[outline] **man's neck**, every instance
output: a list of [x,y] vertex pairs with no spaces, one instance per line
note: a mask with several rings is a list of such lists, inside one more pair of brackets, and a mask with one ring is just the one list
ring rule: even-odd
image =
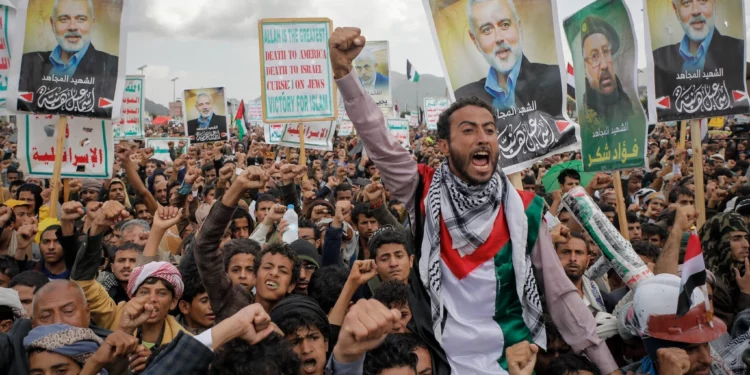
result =
[[60,58],[61,61],[67,64],[72,57],[73,57],[75,53],[66,52],[66,51],[61,49]]
[[279,301],[269,301],[264,299],[257,294],[256,294],[255,298],[255,302],[260,304],[266,312],[270,314],[271,310],[275,307],[278,302]]
[[66,271],[66,267],[65,263],[61,260],[53,264],[45,262],[45,267],[49,272],[53,274],[58,275]]
[[118,280],[119,285],[120,285],[123,290],[127,291],[128,280]]
[[573,281],[574,284],[580,297],[582,298],[584,297],[583,286],[583,279],[582,277],[577,280],[578,281]]
[[496,72],[498,86],[506,90],[508,89],[507,85],[508,81],[508,79],[507,75],[504,75],[498,72]]
[[146,342],[156,344],[160,337],[162,333],[164,326],[165,322],[164,318],[157,323],[153,324],[145,323],[141,326],[142,330],[142,335],[141,339]]

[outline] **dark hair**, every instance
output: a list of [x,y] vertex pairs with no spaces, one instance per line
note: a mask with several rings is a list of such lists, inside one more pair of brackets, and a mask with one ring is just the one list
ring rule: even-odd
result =
[[730,178],[734,177],[734,173],[732,173],[729,169],[722,167],[720,168],[716,168],[714,171],[713,178],[718,179],[719,176],[724,176],[728,178]]
[[403,230],[390,226],[386,226],[381,228],[373,234],[368,243],[371,259],[376,259],[378,250],[384,245],[393,244],[398,244],[403,245],[408,255],[411,255],[405,233]]
[[356,203],[351,213],[351,217],[354,224],[358,226],[359,219],[359,215],[365,215],[366,218],[373,218],[374,216],[373,212],[369,208],[366,204]]
[[15,315],[12,308],[10,306],[0,305],[0,322],[6,320],[15,321]]
[[599,206],[600,210],[604,213],[611,212],[616,213],[616,209],[614,206],[607,204],[599,204]]
[[527,175],[525,176],[524,176],[522,180],[522,184],[531,185],[536,185],[536,181],[533,176]]
[[309,205],[309,209],[305,209],[307,210],[305,217],[307,218],[311,218],[312,214],[314,208],[318,206],[325,206],[327,209],[330,215],[334,215],[335,213],[335,207],[329,202],[325,200],[320,199],[314,201]]
[[[25,184],[25,182],[24,181],[19,179],[19,180],[14,181],[10,183],[9,187],[9,191],[11,191],[14,186],[19,186],[19,187]],[[16,198],[18,197],[13,197]]]
[[213,375],[239,375],[254,374],[277,375],[297,375],[300,368],[300,358],[291,350],[289,342],[274,332],[265,339],[254,345],[251,345],[242,339],[235,339],[222,346],[220,350],[216,352],[215,358],[211,364],[208,374]]
[[383,283],[376,289],[373,298],[382,303],[389,308],[396,308],[406,306],[408,306],[408,302],[409,286],[401,281],[391,280]]
[[313,273],[308,285],[308,295],[316,301],[324,312],[328,313],[335,305],[348,278],[349,274],[346,269],[333,265],[329,265],[321,268]]
[[632,224],[639,223],[639,221],[638,217],[636,213],[630,211],[626,211],[626,219],[628,224]]
[[[233,214],[232,219],[230,223],[230,227],[233,234],[236,230],[235,220],[245,218],[248,222],[248,229],[251,234],[254,230],[255,224],[250,215],[249,212],[242,207],[238,207]],[[256,209],[258,207],[256,204]]]
[[322,233],[318,227],[312,222],[312,220],[301,218],[299,218],[298,223],[298,227],[301,228],[309,228],[313,230],[314,235],[314,239],[317,240],[321,238]]
[[257,241],[247,238],[240,238],[238,239],[233,239],[227,242],[221,249],[224,256],[224,263],[225,271],[227,271],[233,257],[238,254],[251,254],[258,260],[258,255],[261,251],[261,246]]
[[215,166],[213,163],[209,163],[201,166],[201,169],[202,173],[208,172],[208,171],[212,170],[216,170]]
[[[570,232],[570,237],[578,239],[584,242],[585,246],[586,253],[590,255],[591,253],[589,243],[587,239],[584,234],[579,232],[573,231]],[[555,244],[555,250],[560,245],[567,243],[568,242],[563,242],[565,243],[559,243]]]
[[19,274],[20,270],[18,264],[15,259],[9,256],[5,255],[0,257],[0,273],[6,275],[9,279],[13,279],[17,275]]
[[262,259],[266,254],[279,254],[291,260],[293,267],[291,277],[291,283],[296,284],[299,278],[300,273],[301,263],[296,253],[289,244],[278,242],[272,242],[255,257],[254,266],[254,272],[257,274],[260,268]]
[[417,355],[411,351],[406,349],[401,345],[395,345],[387,336],[386,340],[378,347],[366,353],[364,364],[364,375],[380,375],[384,370],[405,367],[412,369],[416,375],[418,359]]
[[143,282],[136,290],[136,294],[138,290],[139,289],[144,285],[154,285],[158,282],[161,282],[167,289],[171,294],[174,299],[175,294],[175,290],[173,286],[168,282],[162,279],[155,277],[147,277]]
[[663,240],[667,239],[668,233],[666,229],[659,225],[651,223],[646,223],[641,226],[642,233],[644,237],[648,237],[654,235],[658,235]]
[[565,184],[566,177],[571,177],[569,178],[574,179],[580,182],[581,178],[579,172],[573,169],[567,168],[561,171],[557,178],[558,182],[561,186]]
[[344,191],[352,191],[352,187],[350,184],[346,183],[340,183],[334,190],[334,200],[338,200],[338,193]]
[[601,375],[599,368],[586,358],[582,356],[573,353],[569,353],[561,356],[552,361],[547,369],[549,374],[564,375],[574,375],[579,374],[580,371],[586,371],[591,373],[594,375]]
[[308,307],[301,307],[287,313],[280,319],[275,319],[274,322],[285,335],[287,337],[296,333],[298,329],[303,328],[310,330],[314,328],[318,330],[324,338],[326,340],[330,340],[330,327],[327,319],[322,319],[326,316],[321,316]]
[[255,209],[256,213],[259,209],[260,203],[265,202],[271,202],[276,205],[277,201],[277,200],[275,196],[268,194],[263,194],[259,195],[256,201]]
[[632,241],[632,247],[636,254],[643,256],[648,257],[654,260],[654,263],[658,258],[661,251],[658,247],[649,241],[642,240]]
[[189,274],[185,274],[183,277],[184,290],[180,300],[192,304],[194,299],[199,295],[205,293],[206,289],[199,274],[196,272],[192,272]]
[[676,203],[678,200],[680,195],[685,195],[694,198],[694,194],[691,190],[684,186],[677,186],[672,189],[669,194],[669,203]]
[[38,215],[40,207],[42,206],[43,202],[41,194],[43,189],[37,185],[33,184],[25,183],[18,188],[16,198],[20,197],[20,193],[26,191],[30,192],[34,195],[35,205],[35,215]]
[[114,264],[117,252],[122,251],[135,251],[139,254],[142,254],[144,250],[144,247],[132,242],[124,243],[118,247],[112,248],[108,255],[110,262]]
[[491,114],[494,121],[496,122],[497,118],[495,110],[488,104],[475,96],[468,97],[464,97],[451,104],[448,108],[441,113],[438,119],[437,126],[437,133],[438,139],[443,139],[450,140],[450,118],[455,111],[467,106],[473,106],[485,109]]
[[13,277],[9,285],[9,289],[17,285],[25,286],[29,287],[33,287],[33,293],[35,293],[43,286],[49,282],[49,279],[43,273],[35,271],[25,271],[20,273]]
[[417,335],[409,333],[397,334],[389,334],[385,340],[392,345],[400,347],[403,350],[411,352],[421,348],[425,349],[429,351],[428,347]]

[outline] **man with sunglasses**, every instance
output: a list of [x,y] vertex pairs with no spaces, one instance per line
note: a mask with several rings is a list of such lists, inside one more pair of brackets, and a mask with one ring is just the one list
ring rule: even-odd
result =
[[618,52],[620,45],[619,36],[613,27],[600,17],[590,15],[585,18],[581,27],[582,50],[585,63],[586,84],[584,101],[586,107],[596,113],[600,124],[610,126],[619,126],[626,121],[634,113],[631,102],[616,74],[614,55]]

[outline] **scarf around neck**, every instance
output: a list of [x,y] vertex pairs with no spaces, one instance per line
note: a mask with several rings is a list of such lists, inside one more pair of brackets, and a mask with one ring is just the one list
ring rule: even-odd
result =
[[[453,246],[462,256],[471,254],[484,243],[490,234],[497,214],[504,214],[509,217],[524,218],[521,220],[508,220],[512,253],[513,269],[516,282],[516,292],[523,308],[523,321],[530,331],[534,343],[546,349],[546,336],[542,314],[541,300],[537,288],[530,256],[527,252],[528,225],[523,201],[508,179],[499,168],[495,172],[487,184],[470,186],[457,178],[449,169],[448,164],[444,162],[435,172],[429,187],[425,203],[425,233],[419,265],[421,280],[430,297],[432,323],[435,337],[442,344],[442,323],[445,311],[442,290],[442,276],[440,246],[440,220],[443,220],[453,241]],[[500,213],[501,203],[505,212]]]

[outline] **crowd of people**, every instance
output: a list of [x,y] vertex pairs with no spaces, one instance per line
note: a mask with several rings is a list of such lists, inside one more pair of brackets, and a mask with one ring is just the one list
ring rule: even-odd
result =
[[[3,148],[2,177],[4,198],[0,218],[0,374],[236,374],[556,374],[745,374],[750,358],[750,290],[748,227],[750,208],[748,140],[738,139],[703,145],[707,220],[698,229],[692,159],[679,145],[675,128],[659,126],[649,135],[648,168],[624,172],[622,179],[629,242],[654,275],[632,291],[614,269],[599,278],[586,273],[605,253],[561,202],[564,194],[582,184],[582,174],[571,168],[558,174],[559,190],[545,191],[541,179],[553,165],[580,157],[579,152],[553,156],[524,171],[519,190],[497,166],[499,155],[494,110],[475,98],[457,100],[440,117],[436,133],[419,128],[411,130],[411,150],[406,150],[387,131],[383,114],[361,85],[350,65],[365,44],[357,28],[340,28],[330,38],[332,70],[357,136],[337,137],[333,151],[307,151],[303,161],[299,151],[263,143],[262,127],[242,139],[212,143],[170,144],[170,161],[164,163],[140,142],[119,142],[113,179],[69,180],[55,203],[51,202],[51,181],[23,175],[10,134],[0,137]],[[695,290],[686,314],[676,315],[686,245],[691,231],[698,231],[708,274],[708,297]],[[582,186],[616,228],[620,228],[612,174],[598,173]]]

